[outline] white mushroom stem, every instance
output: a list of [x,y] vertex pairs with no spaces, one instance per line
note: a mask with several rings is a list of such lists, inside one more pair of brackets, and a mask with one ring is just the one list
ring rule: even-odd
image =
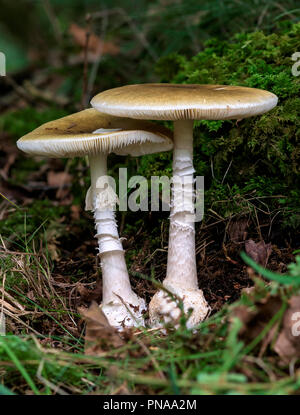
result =
[[[168,249],[167,276],[163,283],[164,286],[182,300],[185,313],[188,313],[189,309],[194,309],[187,323],[187,327],[191,328],[195,326],[205,318],[209,310],[208,306],[202,292],[198,287],[195,250],[194,193],[193,141],[193,121],[187,120],[182,120],[174,122],[173,180],[172,197],[170,217],[169,242]],[[154,326],[160,325],[162,319],[167,322],[176,320],[180,314],[180,310],[174,301],[173,302],[165,291],[161,290],[153,297],[149,307],[151,324]]]
[[173,165],[173,183],[170,219],[167,271],[167,276],[165,280],[165,285],[169,281],[183,286],[188,289],[198,289],[195,250],[195,223],[191,217],[194,213],[194,206],[193,202],[194,196],[193,186],[194,182],[193,151],[193,121],[187,120],[182,121],[178,121],[174,123],[174,142]]
[[[87,209],[92,209],[94,213],[95,224],[97,232],[96,237],[98,239],[99,251],[101,262],[103,286],[103,298],[102,309],[111,325],[120,328],[123,326],[132,326],[143,325],[142,313],[145,308],[145,302],[132,291],[124,255],[124,251],[119,236],[114,212],[116,196],[113,190],[109,187],[103,188],[103,177],[107,176],[107,154],[100,154],[98,155],[89,157],[91,176],[91,189],[87,195]],[[114,201],[110,196],[115,196]]]

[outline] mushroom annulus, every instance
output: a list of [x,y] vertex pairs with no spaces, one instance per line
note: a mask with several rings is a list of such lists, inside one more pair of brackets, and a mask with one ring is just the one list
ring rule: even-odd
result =
[[[173,178],[177,178],[173,183],[178,183],[178,178],[182,181],[194,181],[193,152],[193,126],[194,120],[213,120],[242,119],[264,113],[276,106],[278,98],[274,94],[264,90],[237,86],[216,85],[180,84],[143,84],[139,85],[130,85],[112,89],[102,92],[94,97],[91,102],[92,106],[100,112],[113,115],[145,120],[165,120],[174,121]],[[195,250],[195,221],[194,216],[195,208],[194,203],[182,203],[187,199],[184,195],[184,186],[173,185],[172,192],[167,267],[167,274],[163,284],[167,290],[173,293],[182,300],[185,314],[192,309],[187,322],[187,328],[193,328],[206,317],[209,311],[209,307],[198,285]],[[152,326],[161,326],[162,321],[176,321],[180,315],[180,309],[176,300],[163,290],[159,290],[152,299],[149,308],[150,319]],[[193,188],[189,196],[193,199]]]
[[[31,155],[47,157],[72,158],[82,156],[88,156],[89,160],[91,179],[91,186],[87,193],[86,200],[86,209],[94,211],[94,215],[101,263],[103,286],[103,298],[101,307],[110,324],[119,329],[132,326],[144,325],[143,312],[146,308],[145,301],[134,293],[131,287],[122,244],[120,240],[114,211],[116,195],[112,188],[107,189],[107,183],[101,179],[107,177],[107,157],[110,152],[120,155],[131,155],[135,156],[171,150],[173,145],[171,132],[162,126],[153,123],[125,118],[119,118],[101,113],[91,108],[44,124],[18,140],[17,145],[19,149]],[[115,195],[110,199],[107,195]]]

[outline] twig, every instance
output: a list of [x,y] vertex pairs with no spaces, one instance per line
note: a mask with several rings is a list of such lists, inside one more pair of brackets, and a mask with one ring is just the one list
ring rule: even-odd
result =
[[166,378],[159,365],[157,361],[143,342],[137,337],[134,338],[134,339],[140,346],[149,357],[160,378],[166,380]]
[[275,2],[273,4],[282,11],[283,11],[283,13],[279,15],[275,18],[275,20],[279,19],[279,18],[287,15],[288,16],[292,19],[294,20],[296,19],[297,21],[297,16],[291,13],[294,10],[289,11],[280,4],[281,3]]
[[214,173],[213,161],[212,157],[210,158],[211,170],[212,176],[214,180],[218,182],[218,181],[215,176]]
[[61,44],[63,39],[62,32],[60,27],[59,22],[57,18],[49,1],[50,0],[43,0],[43,3],[45,11],[50,22],[53,28],[54,35],[58,43]]
[[56,385],[55,385],[47,379],[45,379],[42,375],[42,373],[44,366],[45,359],[42,359],[39,365],[36,375],[40,382],[54,391],[54,393],[57,393],[61,395],[70,395],[58,386]]
[[270,238],[270,236],[272,228],[273,222],[279,213],[281,213],[281,210],[279,210],[273,217],[271,220],[269,229],[268,234],[268,238]]
[[270,5],[271,4],[268,4],[263,8],[262,12],[259,17],[258,20],[256,27],[256,29],[257,31],[260,26],[263,20]]
[[88,63],[88,50],[89,42],[91,34],[91,15],[87,14],[85,19],[87,24],[86,35],[84,50],[84,55],[83,76],[83,83],[82,100],[81,105],[82,103],[82,109],[86,109],[87,99],[87,83]]
[[232,158],[225,173],[221,182],[221,184],[223,184],[226,177],[232,164],[233,160]]
[[[95,82],[98,71],[103,55],[102,47],[102,43],[99,44],[101,45],[97,51],[98,55],[98,56],[96,60],[93,64],[88,82],[87,89],[88,98],[91,95]],[[108,16],[106,15],[105,14],[102,20],[101,29],[100,39],[104,39],[108,24]]]
[[4,312],[4,298],[5,286],[6,274],[3,275],[2,284],[2,299],[1,303],[0,322],[0,336],[6,334],[6,320]]

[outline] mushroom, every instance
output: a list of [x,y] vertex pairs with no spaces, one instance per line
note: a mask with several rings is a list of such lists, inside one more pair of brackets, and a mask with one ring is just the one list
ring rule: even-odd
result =
[[101,307],[110,324],[120,329],[124,326],[144,325],[142,314],[146,308],[145,301],[134,293],[131,287],[125,260],[123,247],[119,237],[114,210],[116,202],[116,194],[107,180],[107,155],[112,152],[121,155],[139,155],[170,150],[172,146],[171,134],[169,130],[161,126],[148,122],[124,118],[119,118],[100,113],[94,109],[86,109],[86,110],[46,123],[18,140],[17,145],[19,149],[29,154],[50,157],[67,157],[88,156],[89,160],[91,176],[91,185],[86,198],[86,210],[93,210],[97,233],[102,272],[103,286],[103,299]]
[[[273,94],[263,90],[244,87],[220,85],[174,84],[142,84],[140,85],[130,85],[105,91],[95,96],[91,102],[92,106],[102,112],[117,116],[125,116],[137,119],[168,120],[174,120],[173,182],[168,251],[167,274],[163,284],[168,290],[182,299],[185,313],[193,309],[187,322],[187,327],[194,327],[205,318],[209,311],[209,307],[201,291],[198,287],[195,251],[195,225],[193,217],[195,211],[194,203],[181,203],[189,197],[193,201],[193,190],[184,194],[183,187],[176,184],[184,180],[193,182],[193,120],[215,120],[240,119],[265,113],[277,105],[277,97]],[[149,307],[150,319],[153,326],[160,326],[162,318],[166,321],[176,321],[180,314],[180,310],[175,300],[171,300],[169,295],[165,291],[161,290],[154,295]]]

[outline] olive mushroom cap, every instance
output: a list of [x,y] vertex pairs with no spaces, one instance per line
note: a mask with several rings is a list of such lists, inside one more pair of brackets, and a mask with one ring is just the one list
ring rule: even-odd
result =
[[171,136],[171,132],[165,127],[149,122],[120,117],[120,118],[105,114],[101,114],[98,110],[91,108],[76,113],[44,124],[34,130],[17,141],[17,145],[19,149],[29,154],[50,157],[73,157],[89,155],[95,155],[101,153],[115,153],[121,155],[128,155],[137,156],[171,150],[173,146]]
[[174,84],[142,84],[138,85],[129,85],[104,91],[95,96],[91,102],[92,106],[101,112],[117,116],[131,117],[137,119],[168,120],[213,120],[240,119],[249,117],[264,113],[276,106],[278,99],[276,95],[264,90],[238,86],[220,85]]

